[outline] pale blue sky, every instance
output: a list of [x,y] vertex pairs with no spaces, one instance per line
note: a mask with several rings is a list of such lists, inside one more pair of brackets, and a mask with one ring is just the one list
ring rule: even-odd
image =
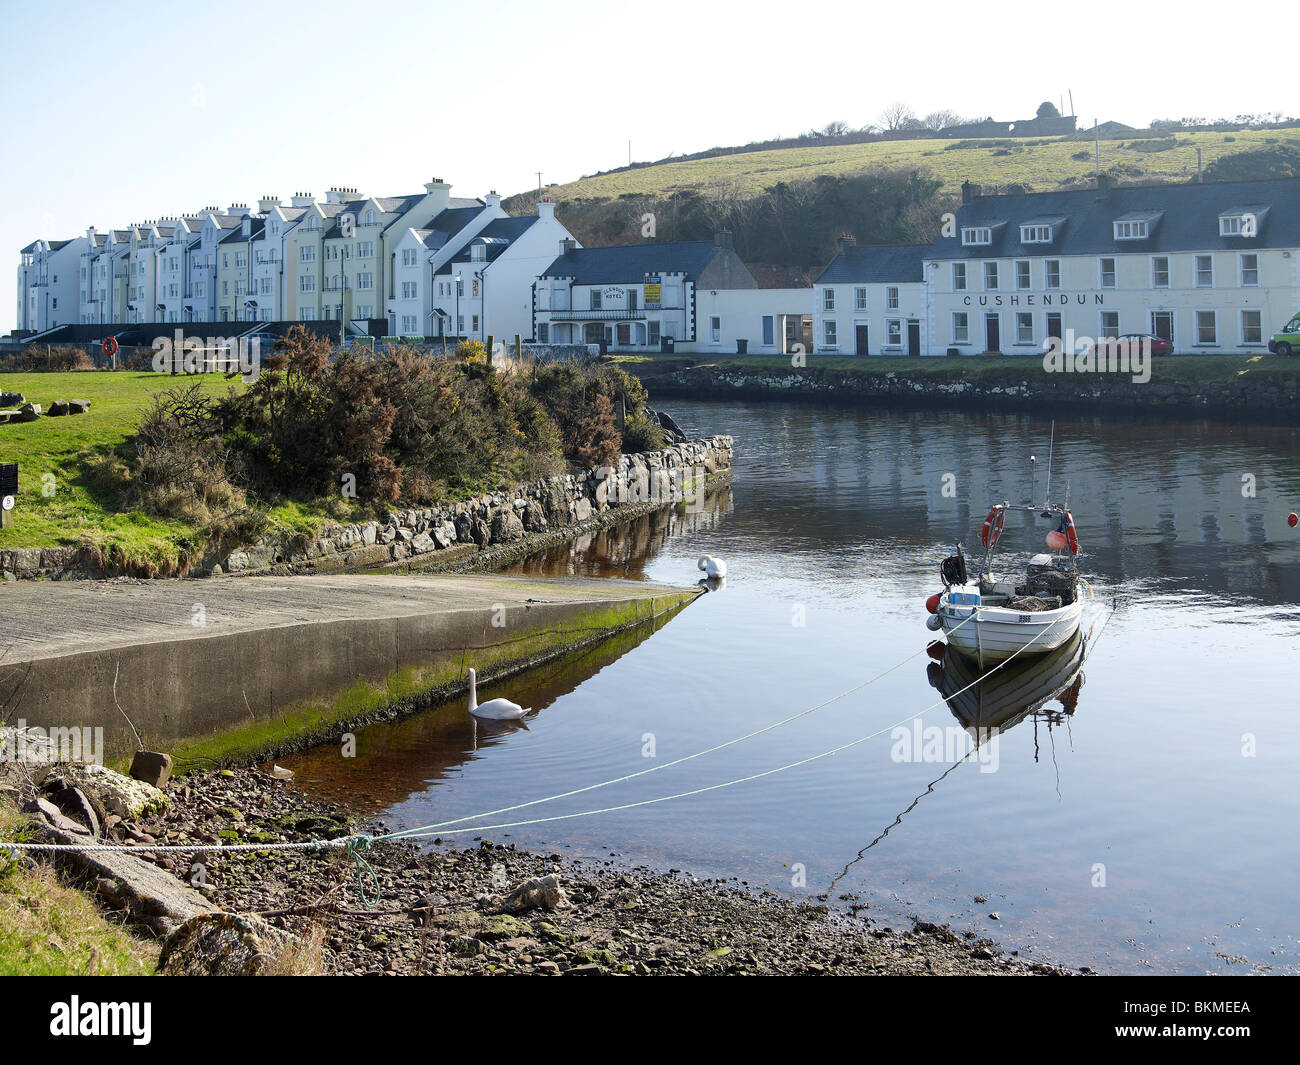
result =
[[[626,163],[628,139],[638,160],[798,132],[836,119],[861,126],[899,99],[921,114],[940,108],[1007,119],[1027,117],[1041,100],[1072,92],[1081,123],[1113,119],[1140,126],[1154,118],[1298,110],[1291,62],[1279,62],[1260,28],[1289,24],[1285,8],[1270,16],[1256,7],[1240,31],[1204,6],[1146,8],[1129,2],[1085,4],[933,2],[900,7],[834,0],[811,4],[672,2],[335,3],[115,4],[2,0],[0,87],[6,149],[0,173],[0,244],[16,269],[18,248],[38,236],[61,238],[200,208],[344,185],[387,196],[416,191],[434,174],[451,182],[457,195],[519,192],[543,180],[561,182]],[[0,305],[0,333],[15,324],[14,289]]]

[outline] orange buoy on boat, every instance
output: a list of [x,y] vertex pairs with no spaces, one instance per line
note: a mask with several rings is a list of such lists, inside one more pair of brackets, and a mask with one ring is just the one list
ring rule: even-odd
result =
[[1052,530],[1047,533],[1046,538],[1046,544],[1052,551],[1059,551],[1064,549],[1067,545],[1068,541],[1065,534],[1056,530]]
[[926,603],[926,609],[931,614],[936,614],[938,611],[941,595],[937,593],[927,598]]
[[1300,521],[1300,516],[1293,512],[1288,515],[1287,519],[1289,527],[1295,528]]

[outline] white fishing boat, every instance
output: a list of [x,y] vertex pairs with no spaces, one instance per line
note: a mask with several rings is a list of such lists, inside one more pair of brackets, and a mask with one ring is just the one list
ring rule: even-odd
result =
[[[926,601],[931,617],[927,623],[932,631],[942,630],[952,648],[974,660],[982,668],[1014,657],[1045,654],[1063,646],[1079,629],[1082,607],[1076,558],[1080,547],[1068,500],[1068,486],[1065,506],[1053,503],[1015,505],[1003,501],[991,507],[980,533],[984,554],[977,576],[970,578],[961,544],[957,544],[956,553],[943,561],[940,570],[945,590]],[[1021,572],[996,573],[994,566],[1009,516],[1019,516],[1019,524],[1035,532],[1045,529],[1048,552],[1031,556]],[[1050,457],[1047,489],[1050,494]]]

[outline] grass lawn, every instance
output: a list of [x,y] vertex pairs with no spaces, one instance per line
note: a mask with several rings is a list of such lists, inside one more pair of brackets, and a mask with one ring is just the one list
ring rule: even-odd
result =
[[[61,883],[53,871],[43,863],[30,869],[10,859],[0,843],[0,975],[150,975],[154,970],[159,951],[157,944],[138,937],[106,919],[86,895]],[[0,800],[0,840],[20,841],[29,833],[25,820],[11,805]]]
[[[848,145],[777,149],[662,164],[585,178],[547,189],[548,198],[562,202],[639,195],[663,196],[687,189],[725,188],[751,197],[781,182],[805,180],[822,175],[843,175],[871,168],[928,168],[950,194],[959,192],[963,179],[990,185],[1020,183],[1038,191],[1054,189],[1063,179],[1087,177],[1094,172],[1093,140],[1013,141],[1010,148],[1001,145],[954,148],[958,141],[937,138]],[[1144,179],[1185,180],[1196,174],[1198,146],[1206,165],[1227,154],[1265,147],[1267,141],[1300,145],[1300,129],[1244,130],[1229,134],[1205,131],[1178,131],[1166,151],[1141,151],[1128,146],[1151,139],[1143,135],[1100,142],[1100,163],[1103,170],[1121,162],[1142,168]]]
[[[20,485],[12,528],[0,530],[0,548],[65,546],[89,541],[103,550],[117,549],[125,559],[158,561],[175,557],[180,548],[195,545],[201,531],[181,522],[123,510],[116,490],[96,483],[87,473],[86,458],[118,448],[131,434],[154,393],[197,381],[213,396],[244,385],[236,378],[229,381],[223,376],[173,377],[152,372],[88,372],[0,374],[0,391],[18,391],[47,410],[54,399],[84,398],[91,402],[88,414],[55,418],[42,417],[36,422],[0,425],[0,462],[18,462]],[[296,530],[315,529],[329,516],[322,507],[286,503],[269,511],[273,524]]]

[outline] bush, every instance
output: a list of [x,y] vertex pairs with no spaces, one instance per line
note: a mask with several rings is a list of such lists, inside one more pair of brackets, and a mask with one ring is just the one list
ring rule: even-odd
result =
[[93,360],[83,349],[68,346],[57,346],[49,348],[39,345],[30,345],[20,351],[0,356],[0,372],[60,372],[89,371],[97,369]]

